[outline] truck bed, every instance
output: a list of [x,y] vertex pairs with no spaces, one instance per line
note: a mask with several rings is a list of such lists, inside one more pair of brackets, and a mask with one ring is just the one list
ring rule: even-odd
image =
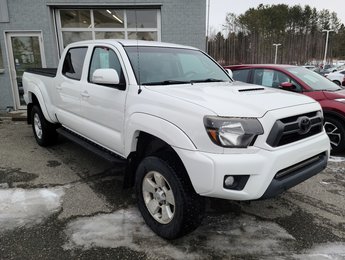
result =
[[30,68],[25,71],[33,74],[37,74],[40,75],[54,78],[55,77],[57,72],[57,68]]

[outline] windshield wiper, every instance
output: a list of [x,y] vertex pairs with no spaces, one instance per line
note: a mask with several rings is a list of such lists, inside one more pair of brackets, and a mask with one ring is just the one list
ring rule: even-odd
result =
[[186,84],[190,83],[189,81],[185,81],[171,80],[166,80],[164,81],[156,82],[152,82],[142,83],[142,85],[146,85],[150,86],[157,85],[166,85],[181,84]]
[[226,82],[223,80],[212,78],[206,78],[208,79],[193,80],[190,81],[190,83],[195,83],[210,82]]

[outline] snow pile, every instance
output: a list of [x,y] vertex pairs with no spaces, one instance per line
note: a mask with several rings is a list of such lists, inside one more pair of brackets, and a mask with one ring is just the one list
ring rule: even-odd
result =
[[234,217],[229,215],[217,216],[217,218],[210,218],[203,223],[203,225],[190,235],[174,241],[170,242],[164,240],[155,235],[145,224],[138,210],[133,208],[119,210],[110,214],[101,214],[96,216],[79,218],[69,223],[65,231],[69,242],[64,245],[64,250],[70,250],[76,248],[82,248],[87,250],[93,247],[113,248],[126,247],[138,252],[146,253],[147,255],[158,259],[163,258],[186,259],[203,259],[205,256],[205,252],[216,252],[217,256],[225,257],[229,255],[229,249],[231,255],[254,254],[269,255],[273,253],[278,254],[283,254],[288,252],[284,244],[288,241],[294,242],[294,238],[278,225],[272,222],[260,221],[253,217],[244,215]]
[[0,189],[0,232],[11,230],[18,227],[29,226],[40,223],[47,217],[61,209],[62,197],[64,193],[62,188],[58,189],[34,189],[30,190],[18,189]]

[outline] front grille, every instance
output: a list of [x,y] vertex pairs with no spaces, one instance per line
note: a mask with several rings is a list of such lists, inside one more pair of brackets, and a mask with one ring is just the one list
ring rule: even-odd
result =
[[299,115],[281,119],[276,121],[272,128],[270,133],[267,139],[267,144],[273,147],[277,147],[298,141],[322,132],[323,126],[323,119],[321,111],[318,111]]

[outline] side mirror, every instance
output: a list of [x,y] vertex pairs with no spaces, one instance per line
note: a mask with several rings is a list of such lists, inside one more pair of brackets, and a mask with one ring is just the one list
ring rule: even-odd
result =
[[294,86],[292,83],[288,82],[284,82],[280,84],[280,87],[285,90],[292,91],[296,90],[295,84]]
[[233,73],[231,69],[226,69],[227,72],[231,78],[232,80],[233,78]]
[[93,74],[92,77],[92,83],[104,85],[117,85],[120,83],[119,76],[116,70],[109,68],[105,68],[107,69],[96,69]]

